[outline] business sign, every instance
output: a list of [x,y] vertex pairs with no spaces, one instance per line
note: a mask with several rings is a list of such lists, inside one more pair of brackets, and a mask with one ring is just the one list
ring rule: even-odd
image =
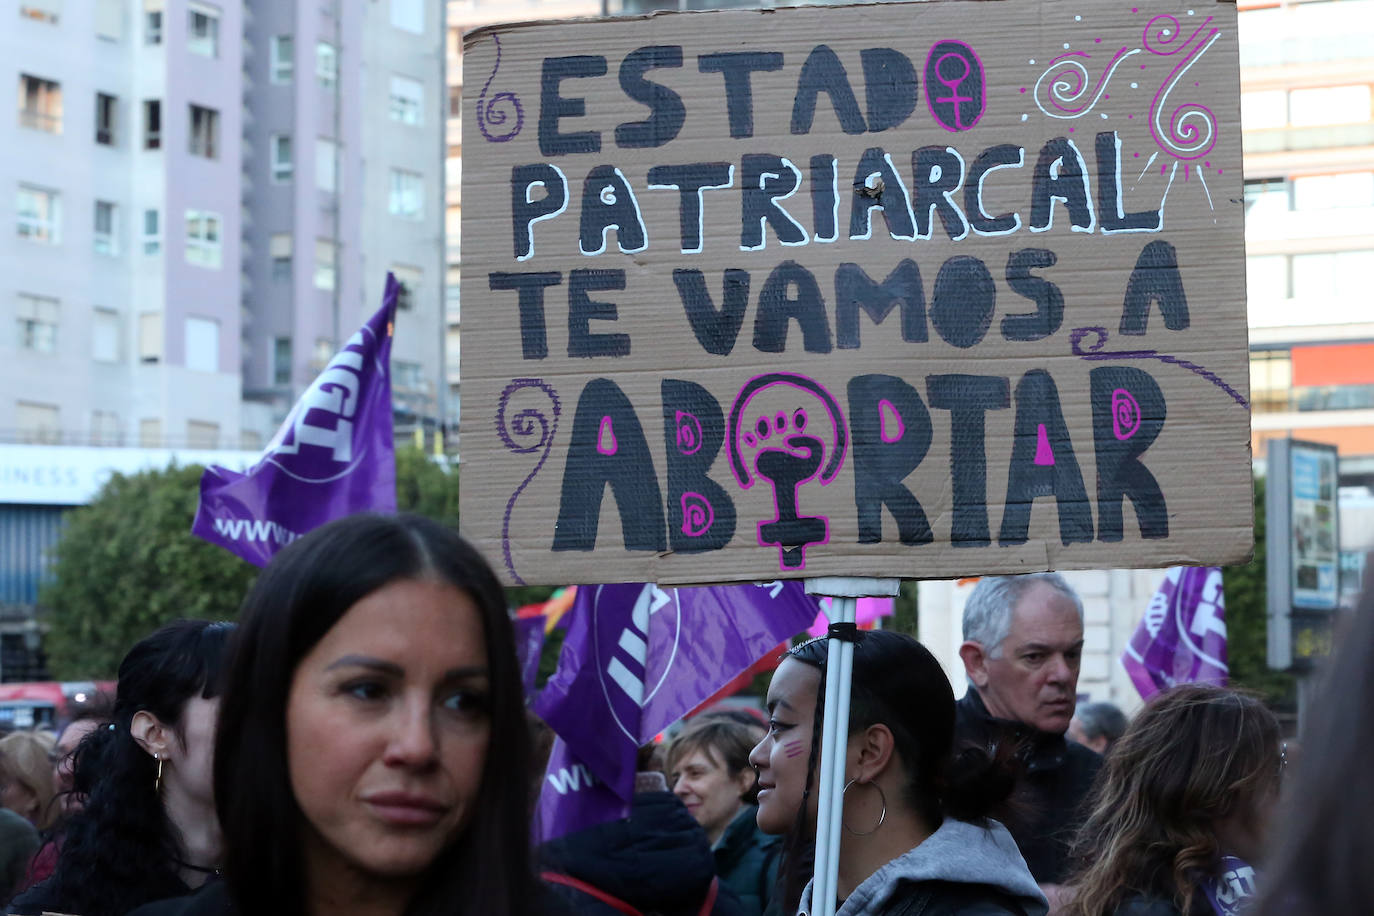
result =
[[1209,1],[1090,7],[1037,0],[927,2],[656,15],[628,19],[491,26],[466,35],[463,188],[465,312],[462,524],[510,583],[649,581],[679,583],[829,575],[936,577],[1065,567],[1219,565],[1245,560],[1253,546],[1236,5]]
[[1269,441],[1267,460],[1266,511],[1269,550],[1267,560],[1269,666],[1276,668],[1305,670],[1330,653],[1333,639],[1331,613],[1338,607],[1340,594],[1339,460],[1336,446],[1285,439]]
[[83,505],[90,502],[114,473],[131,474],[151,470],[162,470],[175,463],[180,466],[217,464],[241,471],[253,465],[261,456],[257,451],[151,449],[127,448],[27,445],[0,445],[0,504],[35,505]]

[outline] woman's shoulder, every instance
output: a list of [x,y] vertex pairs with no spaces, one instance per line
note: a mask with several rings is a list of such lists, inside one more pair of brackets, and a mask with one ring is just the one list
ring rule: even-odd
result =
[[127,916],[234,916],[235,910],[228,894],[227,886],[222,881],[211,881],[191,895],[146,904],[132,911]]

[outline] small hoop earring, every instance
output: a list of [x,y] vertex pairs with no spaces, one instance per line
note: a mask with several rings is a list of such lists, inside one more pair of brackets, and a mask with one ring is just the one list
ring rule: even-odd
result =
[[154,755],[157,765],[157,773],[155,779],[155,794],[160,794],[160,786],[162,777],[163,765],[163,759],[157,754]]
[[[842,819],[842,825],[847,832],[857,837],[862,837],[874,834],[884,824],[886,815],[886,803],[885,794],[878,783],[867,783],[879,792],[881,805],[880,817],[873,828],[865,832],[859,832],[852,830]],[[857,780],[851,779],[844,787],[842,791],[842,797]]]

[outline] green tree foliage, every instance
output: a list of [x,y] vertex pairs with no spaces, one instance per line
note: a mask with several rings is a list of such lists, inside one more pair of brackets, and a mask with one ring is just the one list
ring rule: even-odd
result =
[[1296,687],[1292,674],[1270,670],[1267,664],[1267,615],[1265,489],[1265,478],[1256,478],[1254,493],[1255,529],[1255,553],[1250,563],[1223,569],[1228,639],[1228,661],[1232,685],[1256,691],[1272,706],[1282,710],[1294,710],[1296,706]]
[[180,617],[218,619],[232,618],[257,569],[224,550],[191,535],[190,529],[197,503],[201,466],[187,466],[112,478],[92,503],[72,512],[57,547],[52,580],[39,596],[50,628],[45,642],[51,672],[58,679],[113,678],[120,659],[132,644],[162,624]]
[[[38,598],[48,630],[45,645],[52,674],[59,679],[112,678],[122,657],[132,644],[161,625],[178,618],[233,619],[258,568],[190,534],[203,467],[193,465],[112,478],[91,503],[72,512],[57,547],[52,577]],[[458,472],[428,458],[421,450],[411,447],[396,450],[398,508],[456,525],[458,520]]]

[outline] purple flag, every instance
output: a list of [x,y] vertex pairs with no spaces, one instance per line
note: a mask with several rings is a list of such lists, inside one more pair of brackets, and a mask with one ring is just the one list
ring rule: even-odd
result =
[[516,618],[513,622],[515,630],[517,654],[521,667],[523,683],[527,698],[531,697],[535,689],[542,649],[545,639],[546,617],[542,615]]
[[389,273],[382,306],[340,350],[297,402],[255,466],[243,474],[213,465],[202,476],[200,498],[192,533],[259,566],[265,566],[279,549],[304,533],[337,518],[363,511],[395,512],[396,503],[389,361],[399,283]]
[[536,843],[543,843],[575,831],[612,820],[628,817],[630,813],[630,802],[620,797],[592,774],[589,768],[572,755],[562,738],[556,736],[553,745],[537,807],[534,830]]
[[1181,683],[1209,683],[1223,685],[1227,682],[1227,650],[1222,571],[1215,567],[1173,567],[1168,571],[1122,657],[1122,663],[1143,699],[1147,700],[1157,692]]
[[[636,750],[787,638],[805,630],[815,620],[817,605],[798,580],[763,584],[674,589],[648,584],[581,586],[578,590],[557,670],[536,701],[534,709],[568,745],[568,751],[622,801],[632,798]],[[596,824],[570,810],[569,815],[545,821],[545,840]]]

